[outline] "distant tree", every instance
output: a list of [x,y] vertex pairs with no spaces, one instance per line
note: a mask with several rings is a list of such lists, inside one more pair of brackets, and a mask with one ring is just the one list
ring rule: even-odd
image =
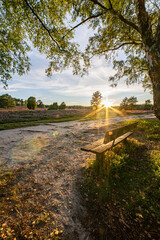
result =
[[97,107],[98,109],[102,101],[102,96],[100,92],[98,91],[97,91],[93,93],[91,101],[91,106],[97,109]]
[[63,102],[59,105],[59,109],[65,109],[66,107],[66,106],[65,102]]
[[150,101],[149,99],[145,101],[144,109],[147,110],[152,110],[152,108],[151,99]]
[[125,97],[120,104],[120,109],[127,109],[128,105],[128,99],[129,98]]
[[27,106],[27,100],[24,101],[24,106]]
[[53,104],[49,106],[48,110],[57,110],[58,108],[58,104],[59,103],[55,102]]
[[138,101],[136,97],[132,96],[129,98],[125,97],[120,104],[120,109],[122,109],[131,110],[136,108],[136,104]]
[[1,95],[0,98],[0,108],[5,108],[14,107],[15,105],[14,99],[9,95],[7,94],[3,94],[5,95]]
[[17,106],[18,100],[17,98],[14,98],[15,106]]
[[[17,106],[24,106],[22,105],[21,104],[21,99],[18,98],[14,98],[15,104]],[[22,100],[23,100],[23,99],[22,98]]]
[[27,108],[30,109],[35,110],[37,106],[36,98],[31,96],[31,97],[28,98],[27,103]]
[[20,99],[20,105],[23,106],[24,104],[24,103],[23,99]]
[[128,100],[128,109],[130,109],[131,110],[136,108],[136,103],[138,102],[137,97],[131,96]]
[[38,100],[37,103],[37,107],[42,108],[46,107],[45,106],[44,103],[40,100]]

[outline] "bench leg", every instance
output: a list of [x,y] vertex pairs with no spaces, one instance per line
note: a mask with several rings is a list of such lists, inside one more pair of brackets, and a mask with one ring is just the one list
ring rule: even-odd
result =
[[104,153],[96,153],[96,160],[98,168],[98,171],[100,171],[100,168],[103,167],[104,157]]
[[96,160],[99,162],[103,162],[104,154],[102,153],[96,153]]

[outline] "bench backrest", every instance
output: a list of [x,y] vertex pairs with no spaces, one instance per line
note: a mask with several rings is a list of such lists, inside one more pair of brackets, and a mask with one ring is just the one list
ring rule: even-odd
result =
[[104,143],[107,143],[113,140],[114,140],[124,134],[128,132],[133,130],[137,125],[138,122],[136,122],[126,125],[123,126],[118,128],[115,128],[106,132],[104,139]]

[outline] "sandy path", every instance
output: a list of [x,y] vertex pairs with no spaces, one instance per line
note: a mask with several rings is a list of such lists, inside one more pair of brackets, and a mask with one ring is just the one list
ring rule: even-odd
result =
[[[88,143],[103,137],[104,135],[104,131],[103,126],[107,126],[105,121],[95,121],[85,122],[73,121],[75,122],[53,123],[44,125],[8,130],[0,131],[0,156],[1,172],[5,168],[12,169],[21,167],[25,167],[27,169],[27,175],[20,178],[17,184],[21,186],[27,183],[27,188],[33,189],[33,185],[36,186],[37,195],[41,196],[44,206],[55,221],[57,227],[65,233],[69,239],[81,240],[90,239],[89,234],[89,229],[81,224],[81,220],[86,218],[86,213],[85,208],[81,203],[80,196],[75,184],[80,176],[81,170],[86,163],[87,157],[94,157],[94,155],[80,150],[80,147]],[[115,123],[124,120],[134,118],[154,118],[153,114],[145,116],[133,116],[121,119],[121,117],[113,119],[109,119],[109,123]],[[30,204],[34,207],[35,201],[35,195],[34,198],[30,200]]]

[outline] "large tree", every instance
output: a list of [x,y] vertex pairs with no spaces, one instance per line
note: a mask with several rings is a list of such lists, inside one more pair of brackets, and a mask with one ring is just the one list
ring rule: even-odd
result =
[[[160,0],[53,0],[0,0],[1,7],[0,14],[0,21],[1,25],[0,34],[2,41],[0,44],[0,52],[2,57],[0,73],[4,84],[10,77],[11,73],[17,70],[20,74],[29,69],[28,60],[26,54],[26,50],[28,50],[27,42],[25,41],[27,37],[40,52],[45,54],[50,60],[50,64],[46,74],[51,75],[53,71],[57,71],[72,66],[74,74],[86,72],[90,66],[92,57],[96,55],[99,56],[104,55],[107,61],[113,59],[113,65],[117,72],[115,76],[111,76],[110,80],[116,85],[118,80],[126,75],[126,83],[131,84],[135,82],[141,82],[146,87],[151,87],[153,92],[154,108],[156,116],[160,119],[160,23]],[[89,40],[88,44],[84,53],[79,50],[78,46],[73,40],[74,34],[74,30],[87,22],[88,26],[94,30],[93,35]],[[118,61],[116,57],[116,51],[123,50],[126,56],[124,60]]]

